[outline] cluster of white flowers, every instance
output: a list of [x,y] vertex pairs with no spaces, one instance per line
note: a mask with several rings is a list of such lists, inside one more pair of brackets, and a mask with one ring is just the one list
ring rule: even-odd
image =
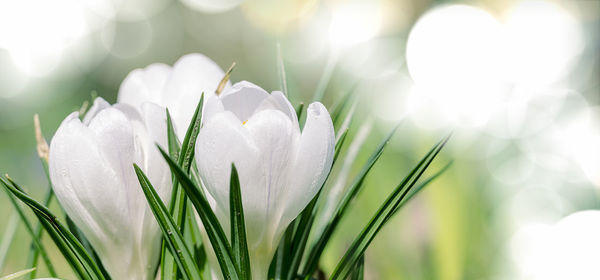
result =
[[[197,139],[195,151],[197,167],[208,199],[225,231],[229,232],[229,181],[232,162],[236,165],[239,174],[246,225],[247,238],[253,279],[265,279],[271,259],[285,229],[317,193],[331,168],[334,149],[334,129],[329,113],[321,103],[315,102],[308,106],[306,124],[301,132],[296,113],[287,98],[280,92],[269,93],[254,84],[244,81],[233,85],[227,84],[219,96],[215,92],[225,72],[209,58],[199,54],[191,54],[183,57],[172,67],[162,64],[155,64],[131,72],[120,87],[117,104],[111,105],[99,97],[81,121],[77,112],[70,114],[62,123],[53,138],[50,146],[49,167],[53,189],[64,210],[89,240],[112,279],[152,279],[158,263],[161,233],[138,182],[132,163],[136,163],[145,172],[165,203],[169,201],[172,186],[169,168],[154,144],[167,147],[166,107],[172,116],[177,136],[183,138],[202,92],[205,96],[202,126]],[[209,248],[208,253],[212,266],[217,266],[216,261]]]

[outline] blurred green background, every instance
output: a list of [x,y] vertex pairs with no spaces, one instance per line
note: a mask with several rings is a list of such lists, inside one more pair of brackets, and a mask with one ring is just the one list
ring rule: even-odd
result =
[[[279,89],[277,44],[283,57],[292,103],[309,102],[320,81],[327,81],[324,104],[329,107],[347,91],[355,89],[357,114],[350,131],[354,142],[346,142],[357,151],[354,163],[348,166],[349,182],[384,135],[399,121],[403,124],[369,177],[350,214],[336,234],[321,265],[329,272],[384,198],[428,149],[451,130],[455,134],[432,170],[437,170],[452,159],[452,168],[413,201],[385,227],[366,254],[367,279],[529,279],[536,268],[523,259],[536,255],[513,240],[515,236],[533,224],[551,224],[574,211],[600,208],[598,189],[600,182],[600,63],[600,1],[520,1],[274,0],[222,1],[196,0],[4,0],[0,2],[0,171],[24,185],[39,200],[48,187],[35,148],[32,115],[39,113],[44,134],[49,141],[62,119],[96,94],[114,103],[120,83],[131,70],[157,62],[172,64],[182,55],[195,52],[206,54],[225,69],[237,62],[231,81],[248,80],[270,91]],[[3,245],[9,252],[0,275],[24,269],[30,238],[20,224],[13,242]],[[0,194],[0,234],[4,234],[15,214],[5,194]],[[68,265],[58,265],[60,276],[73,279]],[[46,238],[56,260],[63,258]],[[344,174],[340,163],[333,172]],[[51,209],[60,211],[54,202]]]

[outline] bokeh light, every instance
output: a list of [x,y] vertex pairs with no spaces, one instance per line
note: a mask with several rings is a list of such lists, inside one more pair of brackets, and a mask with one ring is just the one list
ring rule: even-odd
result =
[[518,279],[547,280],[570,279],[587,280],[600,279],[600,272],[597,268],[597,261],[600,257],[600,240],[598,236],[600,232],[600,211],[589,211],[575,212],[553,225],[534,224],[523,227],[513,238],[512,243],[514,261],[520,268],[520,275]]
[[25,0],[21,1],[0,1],[0,48],[8,50],[16,66],[27,75],[42,76],[46,75],[58,66],[62,54],[78,40],[82,38],[87,32],[87,25],[84,10],[78,1],[70,0],[45,1],[40,0]]
[[349,0],[336,4],[332,9],[331,23],[329,29],[329,41],[334,50],[342,49],[373,38],[377,33],[382,23],[383,8],[379,0],[369,1],[363,1]]
[[574,63],[583,49],[584,44],[579,25],[574,17],[557,5],[547,1],[526,1],[518,4],[508,11],[505,17],[505,45],[507,52],[506,57],[508,64],[505,74],[510,81],[529,84],[546,84],[554,82],[563,77],[572,68]]

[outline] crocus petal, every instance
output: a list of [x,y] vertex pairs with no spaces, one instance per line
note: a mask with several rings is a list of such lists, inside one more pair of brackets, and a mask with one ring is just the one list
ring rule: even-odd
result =
[[103,99],[101,98],[95,98],[93,104],[89,109],[85,115],[84,119],[82,121],[83,124],[87,126],[95,115],[102,110],[107,108],[111,105]]
[[231,168],[231,162],[236,164],[239,174],[240,180],[242,185],[257,184],[262,178],[262,172],[257,162],[259,150],[255,147],[249,134],[242,126],[242,123],[230,112],[226,111],[216,115],[208,121],[200,131],[197,139],[196,148],[196,157],[198,169],[206,188],[224,213],[228,213],[229,209],[229,184]]
[[152,102],[158,104],[163,104],[163,89],[171,73],[171,67],[161,63],[155,63],[157,64],[152,64],[142,69],[136,69],[129,73],[120,86],[117,101],[120,103],[124,103],[129,104],[135,107],[139,107],[146,102]]
[[316,102],[309,105],[307,112],[307,119],[302,134],[290,182],[291,184],[287,200],[289,203],[284,214],[284,219],[290,221],[294,219],[310,201],[321,187],[331,168],[335,144],[334,128],[329,113],[321,103]]
[[[125,104],[121,104],[100,110],[90,110],[90,117],[88,126],[78,120],[78,113],[71,114],[60,126],[51,143],[49,163],[54,192],[66,212],[83,232],[97,252],[103,264],[113,279],[148,279],[153,276],[154,268],[159,256],[160,232],[141,191],[132,167],[134,162],[141,166],[147,174],[152,169],[151,179],[158,191],[166,197],[169,191],[170,179],[168,169],[162,160],[158,162],[149,162],[148,156],[154,148],[154,142],[159,140],[151,138],[146,119],[135,108]],[[104,106],[105,102],[99,98],[94,107]],[[156,111],[153,114],[156,119],[160,118]]]
[[256,108],[255,113],[264,110],[273,109],[278,110],[284,113],[292,122],[293,126],[299,129],[298,120],[295,110],[291,104],[283,94],[283,93],[279,91],[274,91],[276,92],[272,92],[270,96],[262,101],[262,103]]
[[[264,177],[260,185],[243,185],[248,195],[242,191],[244,207],[258,219],[268,223],[269,231],[256,241],[260,241],[264,237],[268,239],[272,238],[278,227],[283,208],[278,205],[286,195],[287,189],[289,184],[288,180],[291,170],[299,131],[293,127],[290,119],[279,110],[263,110],[253,115],[245,126],[259,151],[258,163]],[[262,227],[261,222],[257,222],[248,224]]]
[[224,111],[224,107],[222,103],[220,98],[217,96],[211,96],[206,99],[205,98],[205,103],[203,108],[203,112],[202,119],[203,124],[207,122],[215,115]]
[[221,99],[224,109],[233,112],[241,122],[246,122],[252,115],[256,109],[269,95],[265,90],[247,81],[243,81],[237,83],[230,89],[222,94]]
[[[215,91],[224,75],[224,71],[213,61],[201,54],[189,54],[181,58],[174,64],[171,76],[165,86],[164,93],[164,103],[159,105],[167,107],[170,111],[174,120],[177,125],[177,130],[178,136],[182,139],[184,136],[192,117],[200,97],[204,93],[205,100],[210,97],[215,95]],[[228,81],[226,88],[230,86]]]

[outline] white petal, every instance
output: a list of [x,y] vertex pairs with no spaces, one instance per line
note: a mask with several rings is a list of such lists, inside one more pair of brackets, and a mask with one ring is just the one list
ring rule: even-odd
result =
[[333,157],[335,140],[333,125],[329,113],[321,103],[315,102],[308,107],[307,114],[307,119],[302,134],[292,174],[290,190],[288,193],[288,206],[284,215],[284,221],[293,220],[311,200],[322,185],[331,168]]
[[269,94],[261,88],[247,81],[243,81],[237,83],[230,89],[221,95],[221,101],[225,110],[233,112],[241,122],[246,122],[252,115],[256,109],[263,101],[269,97]]
[[284,113],[292,122],[293,126],[299,128],[297,116],[295,110],[291,104],[288,100],[283,94],[282,92],[278,91],[273,91],[269,97],[262,101],[262,102],[255,111],[255,113],[262,110],[273,109],[278,110]]
[[100,97],[96,97],[98,98],[95,98],[93,104],[89,109],[85,115],[84,119],[83,119],[82,123],[87,126],[90,122],[92,118],[96,116],[96,114],[102,110],[107,108],[110,107],[110,104]]
[[258,164],[258,150],[253,143],[248,132],[243,128],[241,122],[230,112],[226,111],[216,115],[209,120],[200,131],[197,140],[195,153],[198,166],[198,170],[205,186],[210,194],[215,200],[223,212],[229,213],[229,182],[232,162],[236,164],[241,182],[244,186],[257,184],[256,182],[261,180],[262,173]]
[[77,118],[77,113],[72,114],[64,121],[52,140],[50,155],[50,172],[56,196],[67,213],[84,233],[94,247],[107,270],[115,278],[127,278],[148,279],[152,274],[158,255],[160,234],[142,194],[131,163],[144,160],[144,146],[138,144],[145,141],[144,134],[136,133],[140,117],[136,110],[122,103],[121,110],[113,107],[99,111],[90,121],[89,127],[85,127]]
[[165,104],[159,104],[166,106],[170,111],[177,126],[178,137],[183,138],[190,122],[200,97],[203,92],[205,100],[214,95],[214,93],[219,83],[224,76],[224,71],[213,61],[201,54],[189,54],[179,59],[173,67],[172,73],[170,78],[165,86],[164,96]]
[[[123,272],[124,268],[111,260],[115,257],[111,252],[120,252],[119,247],[133,243],[130,235],[126,232],[122,233],[121,230],[128,227],[129,218],[128,211],[119,205],[125,205],[126,200],[121,190],[122,186],[114,172],[104,160],[93,132],[82,125],[78,119],[72,119],[63,123],[52,140],[50,152],[50,172],[54,191],[59,201],[67,213],[84,233],[97,251],[105,266],[113,276]],[[125,253],[117,259],[123,259],[131,258],[130,253]]]
[[252,116],[245,126],[260,152],[259,157],[259,164],[265,177],[264,181],[264,185],[253,185],[247,186],[250,190],[249,194],[244,200],[245,205],[256,207],[255,212],[264,211],[263,215],[273,232],[278,226],[278,221],[286,206],[280,202],[284,198],[289,187],[288,177],[293,163],[293,159],[296,152],[295,150],[299,135],[297,130],[292,125],[291,120],[279,110],[263,110]]
[[215,115],[224,111],[224,107],[219,96],[212,96],[206,99],[205,98],[205,103],[203,107],[202,123],[204,124],[205,123]]
[[129,104],[135,107],[139,107],[145,102],[152,102],[160,105],[164,105],[163,92],[165,85],[171,73],[171,67],[167,65],[159,63],[152,64],[142,69],[136,69],[129,73],[120,86],[117,101],[120,103],[124,103]]
[[171,181],[171,177],[168,166],[156,146],[156,144],[160,145],[165,151],[168,151],[168,142],[166,118],[166,113],[165,109],[149,102],[142,105],[142,114],[144,119],[146,130],[149,136],[144,148],[146,153],[144,165],[144,169],[162,199],[166,201],[170,197]]

